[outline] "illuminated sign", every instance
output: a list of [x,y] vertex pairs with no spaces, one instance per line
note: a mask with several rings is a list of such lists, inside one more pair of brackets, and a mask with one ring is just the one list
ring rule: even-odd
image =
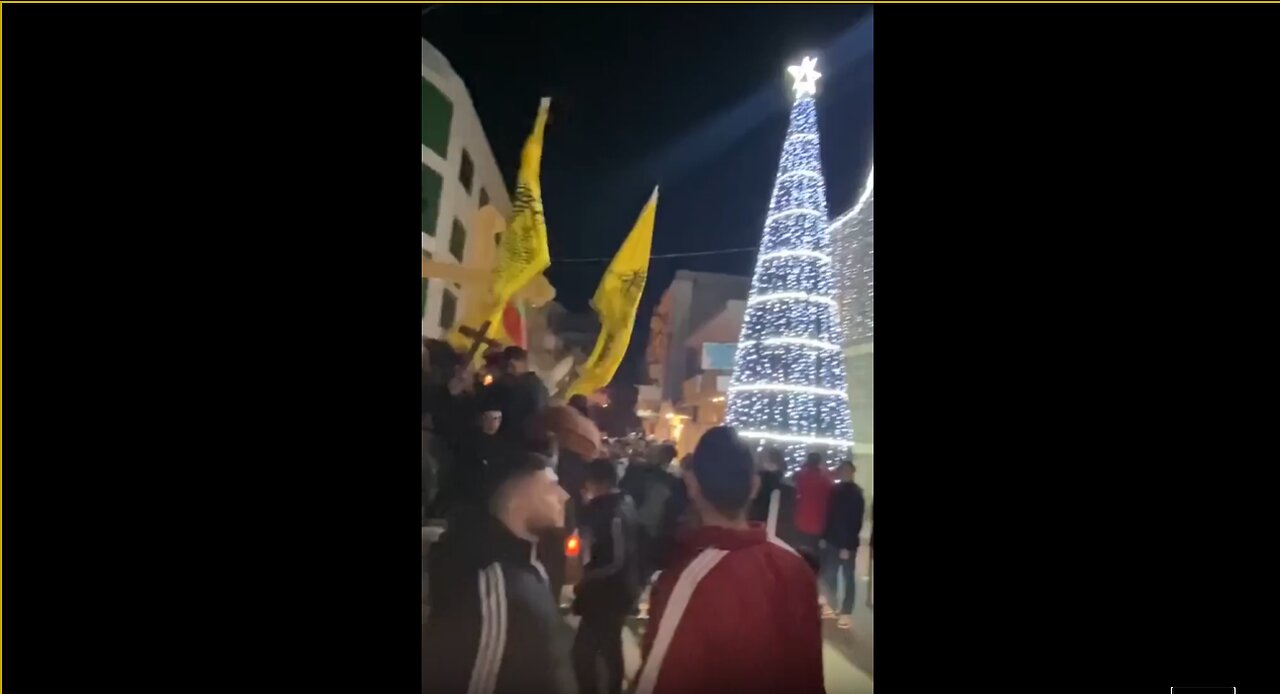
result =
[[701,359],[701,368],[705,370],[732,371],[737,343],[703,343]]

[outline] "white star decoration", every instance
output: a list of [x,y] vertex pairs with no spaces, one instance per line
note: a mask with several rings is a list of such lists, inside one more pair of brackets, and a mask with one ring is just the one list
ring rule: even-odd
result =
[[788,67],[788,71],[795,80],[794,88],[796,93],[796,97],[799,98],[807,94],[812,95],[816,94],[816,80],[822,75],[814,69],[816,65],[816,59],[806,56],[802,61],[801,65]]

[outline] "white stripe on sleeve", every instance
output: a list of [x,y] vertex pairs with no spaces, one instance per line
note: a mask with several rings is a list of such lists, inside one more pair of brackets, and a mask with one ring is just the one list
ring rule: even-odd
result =
[[698,584],[717,564],[728,552],[724,550],[709,548],[700,553],[685,569],[677,580],[667,603],[659,618],[659,628],[648,657],[642,667],[635,694],[652,694],[657,682],[666,653],[670,647],[683,614],[689,603]]
[[496,680],[505,647],[507,625],[506,620],[507,609],[503,576],[501,566],[495,562],[478,573],[479,600],[481,613],[481,632],[467,694],[491,694],[496,686]]
[[780,507],[781,495],[781,491],[776,489],[771,492],[766,525],[768,536],[772,538],[777,536],[777,526]]
[[491,661],[491,668],[484,692],[488,694],[495,690],[500,668],[504,657],[508,626],[507,622],[508,610],[503,572],[500,564],[495,563],[492,567],[494,574],[493,579],[497,597],[497,627],[495,644]]
[[480,688],[484,666],[485,655],[492,637],[492,629],[490,625],[491,610],[489,604],[489,595],[487,573],[487,569],[478,573],[478,597],[481,620],[481,625],[479,641],[474,659],[472,672],[469,683],[467,694],[476,694]]

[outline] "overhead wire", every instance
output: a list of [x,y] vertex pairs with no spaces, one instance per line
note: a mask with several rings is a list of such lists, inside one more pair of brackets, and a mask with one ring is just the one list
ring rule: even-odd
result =
[[[650,256],[651,259],[716,255],[720,254],[753,251],[758,251],[758,246],[734,248],[704,251],[661,254],[654,254]],[[560,262],[564,263],[575,262],[607,262],[613,260],[612,256],[606,257],[580,258],[553,258],[551,262]]]

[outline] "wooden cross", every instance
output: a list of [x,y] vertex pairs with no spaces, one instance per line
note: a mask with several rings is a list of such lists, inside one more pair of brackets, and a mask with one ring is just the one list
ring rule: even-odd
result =
[[487,337],[487,333],[491,325],[491,321],[487,320],[481,324],[479,328],[473,328],[466,326],[459,327],[458,333],[468,338],[472,338],[472,343],[468,350],[464,363],[469,369],[482,346],[495,347],[503,346],[501,342],[492,338]]

